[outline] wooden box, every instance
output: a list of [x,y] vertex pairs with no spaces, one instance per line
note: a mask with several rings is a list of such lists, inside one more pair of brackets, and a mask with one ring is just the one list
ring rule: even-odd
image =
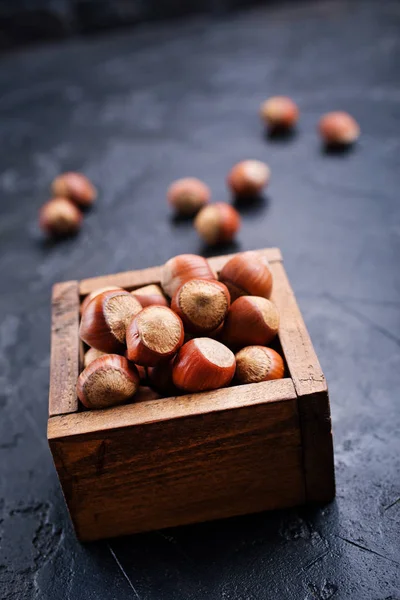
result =
[[[274,279],[272,299],[279,309],[281,320],[279,339],[287,366],[287,375],[285,379],[221,389],[211,392],[139,402],[100,411],[80,411],[75,389],[81,363],[81,348],[78,336],[79,304],[83,297],[99,287],[116,284],[129,290],[160,281],[160,267],[56,284],[53,291],[52,337],[48,432],[49,443],[68,508],[78,536],[82,540],[91,540],[266,510],[288,507],[309,502],[327,502],[335,496],[330,412],[327,385],[283,267],[279,249],[272,248],[258,251],[269,259]],[[230,256],[210,258],[211,266],[218,271]]]

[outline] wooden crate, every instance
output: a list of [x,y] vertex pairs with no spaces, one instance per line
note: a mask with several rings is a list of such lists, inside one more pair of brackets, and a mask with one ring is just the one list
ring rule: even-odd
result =
[[[335,494],[330,412],[327,385],[285,272],[280,251],[273,248],[258,251],[269,260],[274,279],[272,299],[279,309],[281,320],[279,337],[288,369],[286,379],[233,387],[204,393],[139,402],[98,411],[80,411],[75,389],[81,366],[81,348],[78,335],[79,305],[83,296],[100,287],[113,284],[130,290],[160,281],[160,267],[56,284],[53,290],[53,301],[48,439],[65,498],[78,536],[82,540],[91,540],[314,502],[329,502]],[[230,256],[210,258],[211,266],[218,272]]]

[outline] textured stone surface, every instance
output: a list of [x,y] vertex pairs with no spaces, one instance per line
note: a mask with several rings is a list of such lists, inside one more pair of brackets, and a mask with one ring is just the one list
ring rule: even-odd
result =
[[[399,100],[400,13],[398,2],[327,2],[262,9],[211,23],[203,19],[171,25],[154,25],[117,35],[67,44],[4,57],[0,66],[1,107],[0,302],[0,596],[9,599],[81,599],[201,600],[328,599],[399,600],[399,469],[400,307]],[[273,172],[267,199],[243,211],[243,227],[234,250],[277,245],[283,250],[288,271],[330,386],[337,471],[337,501],[322,509],[302,509],[234,519],[82,546],[74,538],[46,441],[50,317],[49,300],[52,282],[159,264],[176,253],[204,251],[189,223],[171,220],[164,196],[169,181],[184,174],[204,178],[219,201],[228,198],[223,177],[235,161],[251,157],[268,160]],[[101,189],[97,208],[88,213],[80,237],[57,244],[44,242],[36,226],[37,209],[47,197],[51,177],[66,169],[82,169]],[[344,155],[325,155],[314,130],[320,113],[332,109],[346,109],[357,117],[364,132],[356,149]],[[267,94],[286,93],[298,100],[302,113],[298,134],[288,141],[264,139],[257,116],[258,105]]]

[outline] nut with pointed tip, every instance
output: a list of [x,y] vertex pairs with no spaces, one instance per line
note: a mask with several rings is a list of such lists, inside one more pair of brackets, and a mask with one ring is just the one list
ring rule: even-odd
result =
[[241,222],[240,216],[237,210],[227,203],[220,202],[220,203],[211,204],[200,210],[194,222],[195,228],[198,234],[207,244],[212,245],[220,243],[226,243],[232,241],[240,228]]
[[90,363],[78,377],[77,386],[77,395],[84,406],[89,409],[99,409],[106,408],[124,403],[134,396],[138,389],[140,381],[136,368],[128,363],[124,357],[113,354],[105,354]]
[[260,108],[260,117],[270,130],[285,129],[290,129],[297,123],[299,115],[299,110],[295,102],[288,97],[282,96],[274,96],[263,102]]
[[224,343],[233,348],[240,348],[252,345],[267,345],[276,335],[279,328],[279,314],[277,308],[270,300],[256,296],[242,296],[233,302],[230,308],[226,319],[222,336]]
[[173,367],[173,381],[176,386],[182,390],[188,392],[199,392],[221,388],[229,385],[233,377],[235,370],[235,359],[234,355],[226,346],[215,340],[203,337],[191,340],[182,346],[175,359]]
[[54,195],[59,196],[67,197],[81,207],[84,208],[91,206],[97,197],[97,192],[95,188],[88,178],[82,174],[74,172],[67,172],[55,178],[52,183],[51,188]]
[[167,361],[161,361],[156,366],[147,368],[148,379],[150,387],[151,387],[164,397],[170,397],[175,396],[181,393],[176,387],[173,382],[172,375],[172,371],[174,360],[173,358]]
[[237,254],[230,259],[224,266],[220,272],[218,279],[226,285],[231,295],[232,302],[242,295],[254,295],[269,298],[272,290],[272,274],[269,268],[267,259],[252,251]]
[[144,309],[144,307],[152,305],[165,306],[169,306],[168,302],[162,291],[161,287],[155,284],[151,284],[137,289],[132,291],[131,294],[138,299]]
[[239,351],[236,355],[236,370],[235,377],[237,381],[243,384],[254,383],[284,378],[284,363],[281,357],[277,352],[270,348],[262,346],[247,346]]
[[56,237],[63,237],[77,233],[81,227],[83,218],[82,214],[75,204],[65,197],[55,197],[47,202],[41,207],[39,215],[39,225],[42,230],[49,235]]
[[187,281],[194,278],[199,279],[216,280],[216,275],[212,270],[207,260],[201,256],[190,254],[183,254],[174,257],[168,260],[163,267],[161,278],[161,287],[168,296],[171,298],[180,286]]
[[338,111],[328,113],[322,116],[319,122],[318,128],[321,136],[326,145],[334,145],[341,146],[350,145],[356,141],[360,134],[360,127],[352,116],[345,112]]
[[94,297],[88,304],[82,314],[80,326],[80,336],[82,340],[90,346],[107,353],[123,353],[125,349],[125,342],[126,328],[131,319],[142,310],[142,306],[138,300],[128,292],[124,290],[115,290],[103,292]]
[[89,349],[84,355],[83,363],[84,367],[85,368],[95,360],[100,357],[105,355],[106,353],[101,351],[94,348],[89,348]]
[[196,214],[203,206],[209,202],[211,194],[208,186],[198,179],[197,178],[187,177],[175,181],[168,187],[167,197],[169,204],[175,209],[176,213],[185,216],[190,216]]
[[270,169],[268,165],[258,160],[245,160],[235,165],[231,170],[227,178],[227,183],[232,192],[238,196],[253,196],[261,193],[261,191],[268,185],[270,178]]
[[90,301],[98,295],[104,292],[109,291],[123,291],[122,288],[115,286],[105,286],[97,289],[88,294],[83,300],[80,306],[80,314],[82,314],[89,303]]
[[133,318],[129,324],[126,331],[127,355],[128,359],[136,364],[144,366],[154,366],[162,360],[170,358],[176,353],[183,343],[184,337],[184,331],[181,319],[170,308],[161,306],[148,306]]
[[180,287],[172,298],[171,307],[174,312],[181,318],[186,331],[191,333],[202,334],[208,333],[217,329],[224,320],[228,311],[230,304],[230,295],[226,286],[222,283],[218,281],[211,281],[199,279],[193,279],[186,282]]

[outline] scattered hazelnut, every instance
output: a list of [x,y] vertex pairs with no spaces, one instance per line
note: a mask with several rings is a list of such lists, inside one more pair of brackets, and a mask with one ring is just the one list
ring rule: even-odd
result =
[[172,297],[179,287],[185,282],[191,279],[200,279],[215,280],[216,276],[212,270],[207,260],[203,257],[197,255],[187,254],[182,254],[169,259],[165,264],[162,270],[161,283],[162,288],[169,297]]
[[142,310],[141,305],[137,299],[128,292],[124,290],[115,290],[103,292],[94,297],[88,304],[82,314],[80,326],[80,336],[82,340],[90,346],[108,353],[123,353],[125,348],[125,338],[127,325],[133,317]]
[[233,193],[239,196],[253,196],[259,194],[268,185],[270,178],[270,169],[268,165],[258,160],[245,160],[235,165],[231,170],[227,178],[227,183]]
[[250,383],[254,383],[276,379],[281,379],[284,375],[284,364],[280,355],[273,349],[261,346],[249,346],[240,350],[236,355],[236,371],[235,376],[238,382],[245,384]]
[[127,327],[126,332],[127,356],[130,361],[143,366],[154,366],[161,360],[172,357],[176,353],[183,343],[184,337],[184,332],[181,319],[169,308],[162,306],[148,306],[133,318]]
[[224,320],[228,311],[230,304],[230,295],[226,286],[218,281],[205,280],[201,279],[193,279],[186,282],[180,287],[172,298],[171,307],[174,312],[181,318],[186,331],[194,333],[206,333],[216,330]]
[[242,296],[233,302],[230,308],[226,319],[222,336],[223,341],[228,345],[235,348],[240,348],[252,345],[266,345],[276,336],[279,326],[279,314],[277,309],[272,302],[264,298],[256,296]]
[[249,251],[237,254],[230,259],[224,266],[219,275],[219,280],[226,285],[231,295],[232,302],[240,296],[247,295],[259,296],[269,298],[272,290],[272,275],[268,265],[268,261],[255,252]]
[[198,234],[207,244],[212,245],[219,243],[224,243],[232,241],[240,227],[241,221],[239,214],[231,205],[222,202],[209,205],[200,210],[195,220],[194,224]]
[[179,388],[187,392],[199,392],[221,388],[228,385],[232,380],[235,370],[235,359],[234,355],[226,346],[215,340],[208,338],[196,338],[184,344],[178,353],[173,366],[173,382]]
[[57,237],[67,236],[75,233],[80,229],[83,218],[82,214],[75,204],[68,199],[63,197],[56,197],[44,204],[40,210],[39,217],[39,225],[44,232],[50,235]]
[[172,375],[172,371],[174,359],[169,359],[171,360],[159,362],[156,366],[147,368],[148,380],[151,387],[164,397],[169,397],[178,395],[179,392],[173,382]]
[[288,97],[282,96],[276,96],[270,98],[263,102],[260,108],[260,114],[261,118],[270,130],[283,129],[290,129],[297,123],[299,114],[298,108],[294,101]]
[[161,287],[155,284],[152,284],[147,286],[137,289],[131,292],[132,295],[137,298],[143,307],[154,305],[165,306],[169,306],[168,302],[162,291]]
[[86,307],[93,298],[102,293],[108,291],[124,291],[120,288],[115,286],[104,286],[106,287],[98,288],[99,289],[93,291],[86,296],[85,297],[82,302],[80,306],[80,313],[81,315],[84,311]]
[[113,354],[106,354],[91,362],[78,377],[77,386],[77,394],[80,400],[85,407],[91,409],[100,409],[109,407],[124,403],[128,400],[135,394],[139,387],[139,377],[136,368],[128,363],[124,357]]
[[84,355],[83,363],[85,368],[95,360],[100,357],[105,355],[106,353],[101,351],[94,348],[89,348],[89,349]]
[[352,116],[345,112],[337,111],[339,112],[330,112],[321,117],[319,124],[319,131],[325,144],[330,145],[349,145],[355,142],[358,138],[360,134],[360,127]]
[[73,201],[79,206],[83,208],[91,206],[95,200],[97,195],[97,191],[88,178],[82,174],[73,172],[69,172],[60,175],[53,180],[51,188],[54,195],[57,196],[67,197]]
[[180,215],[188,216],[196,214],[203,206],[209,202],[211,194],[208,186],[198,179],[189,177],[176,180],[170,186],[167,193],[168,202],[175,210]]

